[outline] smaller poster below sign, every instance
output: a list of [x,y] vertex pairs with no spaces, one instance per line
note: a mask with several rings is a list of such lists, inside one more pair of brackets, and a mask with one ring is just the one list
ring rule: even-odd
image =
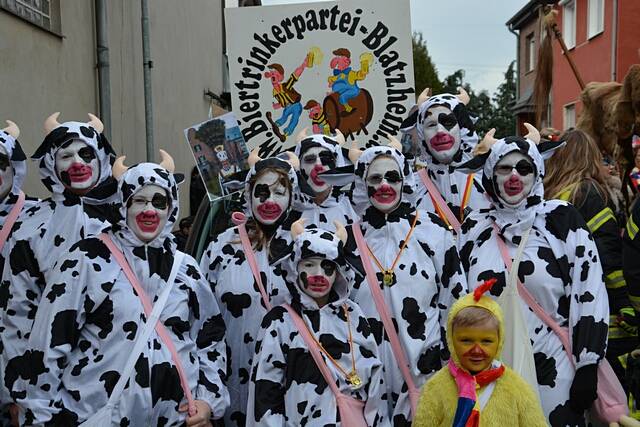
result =
[[228,113],[195,125],[184,130],[185,137],[194,156],[197,167],[206,187],[209,199],[213,201],[244,188],[244,182],[236,177],[241,176],[240,172],[250,169],[247,162],[249,153],[243,136],[234,113]]

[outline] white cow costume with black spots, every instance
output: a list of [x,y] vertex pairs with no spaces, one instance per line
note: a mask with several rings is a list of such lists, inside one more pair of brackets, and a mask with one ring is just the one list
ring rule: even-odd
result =
[[[428,212],[416,210],[414,174],[399,149],[389,146],[377,146],[350,155],[355,162],[355,179],[352,196],[355,209],[361,219],[360,227],[371,252],[386,270],[391,267],[416,218],[415,227],[398,261],[390,285],[383,285],[383,275],[377,266],[373,264],[386,303],[399,331],[399,339],[407,357],[413,380],[419,389],[430,376],[441,368],[441,363],[449,358],[444,332],[448,311],[455,300],[466,293],[467,286],[452,235],[438,217]],[[362,281],[356,284],[351,296],[361,307],[371,326],[377,342],[381,347],[381,358],[385,365],[385,381],[388,391],[386,404],[393,426],[409,426],[411,421],[409,398],[405,381],[399,369],[388,340],[383,331],[383,326],[367,282]],[[396,208],[385,214],[374,206],[376,190],[368,182],[372,162],[382,157],[391,158],[396,177],[390,180],[388,170],[382,181],[386,186],[398,186],[391,181],[401,181],[401,186],[398,190],[399,201]],[[350,263],[364,276],[364,272],[356,245],[351,232],[346,248]]]
[[[471,287],[493,277],[498,280],[489,293],[495,298],[501,294],[506,283],[507,271],[499,250],[494,224],[498,227],[512,259],[527,229],[531,229],[518,270],[518,278],[542,307],[560,326],[569,328],[575,365],[578,370],[576,374],[559,339],[522,301],[523,309],[532,344],[542,406],[550,424],[554,426],[586,426],[583,410],[589,407],[595,396],[596,367],[605,354],[607,340],[609,312],[602,271],[596,246],[582,217],[572,205],[558,200],[544,200],[543,192],[544,160],[562,143],[550,141],[536,145],[540,134],[531,126],[531,132],[526,138],[513,136],[494,141],[490,133],[486,143],[491,149],[461,166],[467,171],[483,169],[483,185],[493,201],[492,208],[475,211],[464,221],[459,239],[460,255]],[[507,164],[510,176],[523,176],[522,200],[512,200],[509,206],[505,201],[512,196],[506,183],[504,189],[497,185],[498,178],[496,165],[508,156],[512,159],[520,159],[515,166]],[[530,166],[522,168],[522,161],[529,162]],[[528,180],[532,172],[535,180]],[[527,184],[531,189],[526,193]]]
[[[8,127],[0,130],[0,230],[4,229],[7,218],[16,205],[27,172],[26,157],[17,139],[20,133],[17,124],[7,120]],[[26,212],[39,202],[38,199],[26,196],[18,217],[14,223],[5,240],[0,242],[3,246],[0,258],[0,276],[4,267],[4,260],[8,255],[8,245],[4,245],[13,232],[22,227],[22,218]],[[10,293],[10,281],[0,282],[0,355],[3,351],[2,333],[8,300],[12,297]],[[11,401],[3,380],[0,384],[0,426],[7,422],[5,411],[5,406]],[[0,356],[0,372],[4,373],[4,364],[6,360]]]
[[[74,425],[87,419],[104,406],[120,375],[137,335],[143,328],[146,319],[141,301],[113,255],[98,237],[88,237],[78,242],[56,263],[39,308],[27,352],[21,356],[23,371],[14,373],[17,385],[13,389],[27,391],[19,401],[25,411],[20,415],[27,424],[38,424],[50,421],[57,425]],[[114,165],[114,175],[119,175],[120,220],[106,233],[121,251],[150,300],[155,301],[167,284],[177,250],[171,231],[178,214],[178,190],[171,159],[163,152],[163,164],[142,163],[126,169],[120,164]],[[166,328],[176,348],[194,399],[207,402],[215,419],[221,417],[229,403],[228,393],[223,383],[226,365],[224,322],[210,288],[194,259],[185,254],[164,309],[159,318]],[[114,425],[140,426],[153,425],[171,426],[184,424],[186,413],[177,411],[184,394],[170,351],[154,330],[136,363],[134,373],[111,414]],[[166,192],[167,220],[153,240],[145,242],[127,221],[127,214],[137,193],[152,184]]]
[[[110,174],[115,153],[102,133],[102,124],[94,115],[89,123],[75,122],[57,123],[57,113],[47,119],[44,126],[48,133],[43,142],[32,157],[39,162],[39,170],[42,182],[52,192],[51,197],[35,204],[25,210],[20,218],[21,224],[14,232],[4,248],[4,267],[2,275],[2,294],[7,295],[3,300],[3,312],[0,336],[3,345],[2,358],[4,385],[10,390],[18,378],[26,374],[29,363],[22,358],[48,276],[57,257],[66,254],[72,245],[87,235],[98,232],[107,226],[105,222],[113,208],[112,204],[116,189],[116,182]],[[65,184],[56,172],[56,153],[76,142],[80,142],[90,149],[88,154],[96,168],[90,171],[97,184],[84,197],[74,193]],[[20,389],[12,396],[14,400],[22,396]]]
[[[346,230],[339,225],[337,233],[317,228],[295,231],[298,224],[294,224],[293,251],[283,263],[284,276],[291,295],[287,302],[306,324],[310,332],[320,344],[345,371],[351,372],[353,364],[361,382],[360,387],[352,387],[343,374],[323,353],[324,359],[341,393],[365,402],[364,415],[369,426],[388,426],[383,367],[378,354],[378,347],[365,316],[357,304],[348,298],[354,279],[354,272],[344,259],[344,243]],[[264,318],[256,348],[256,354],[252,369],[247,414],[247,426],[341,426],[335,397],[314,361],[304,340],[284,307],[276,306]],[[328,295],[328,302],[320,308],[316,300],[302,290],[299,262],[310,257],[334,262],[335,281]],[[349,336],[350,331],[352,335],[351,346]]]
[[334,170],[350,164],[343,154],[344,137],[339,130],[335,137],[318,134],[307,136],[305,130],[298,135],[298,142],[295,147],[295,154],[299,157],[301,165],[300,174],[304,182],[300,182],[300,188],[304,187],[308,188],[307,192],[316,194],[328,192],[327,198],[317,204],[312,198],[304,198],[295,203],[288,222],[289,224],[301,218],[305,219],[305,227],[317,227],[329,230],[335,230],[333,221],[338,221],[344,224],[351,224],[356,220],[357,216],[354,211],[347,195],[339,186],[331,186],[318,175],[323,172]]
[[[419,104],[418,109],[403,122],[402,129],[406,132],[415,129],[419,145],[417,164],[426,168],[428,175],[455,216],[459,218],[468,175],[455,168],[472,157],[472,151],[479,141],[473,120],[466,107],[470,97],[462,88],[459,95],[443,94],[432,96]],[[488,207],[489,203],[485,196],[480,177],[475,175],[466,207],[466,211]],[[436,213],[432,200],[421,180],[416,176],[417,184],[418,209]]]
[[[225,416],[225,426],[245,426],[250,370],[254,355],[255,346],[262,319],[267,311],[240,240],[238,227],[233,227],[216,236],[203,255],[200,265],[213,290],[227,328],[227,348],[229,364],[227,379],[227,384],[231,398],[231,404]],[[267,243],[253,249],[257,264],[261,273],[261,279],[272,305],[282,304],[287,298],[288,290],[281,276],[275,273],[273,265],[287,255],[290,244],[289,232],[281,232],[281,225],[290,212],[292,201],[298,197],[298,182],[295,167],[298,161],[292,160],[293,165],[287,161],[275,157],[264,159],[257,159],[253,151],[250,157],[251,168],[246,176],[244,193],[245,205],[245,214],[251,221],[257,221],[252,200],[258,177],[271,171],[277,170],[287,177],[291,189],[288,193],[290,199],[288,204],[274,224],[270,226],[260,225],[261,229],[269,230],[272,234]],[[267,196],[266,201],[273,198]]]

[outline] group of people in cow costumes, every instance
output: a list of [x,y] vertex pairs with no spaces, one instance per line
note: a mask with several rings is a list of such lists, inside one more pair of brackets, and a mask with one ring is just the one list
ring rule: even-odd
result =
[[[169,154],[161,150],[162,162],[126,166],[104,137],[101,120],[59,123],[57,113],[45,120],[46,137],[33,156],[51,197],[42,201],[25,196],[21,190],[27,160],[17,141],[19,130],[12,122],[0,134],[0,272],[0,404],[2,425],[167,426],[247,425],[438,426],[522,425],[587,426],[597,419],[593,406],[602,385],[598,372],[605,362],[610,314],[598,248],[584,220],[570,203],[544,198],[545,160],[564,142],[544,141],[530,124],[525,137],[488,134],[479,143],[466,92],[456,94],[422,95],[401,129],[415,136],[416,158],[403,154],[401,145],[393,138],[389,144],[362,149],[346,147],[344,135],[299,134],[294,150],[263,159],[256,150],[249,155],[244,192],[244,211],[232,213],[233,226],[213,238],[199,262],[177,250],[171,230],[178,217],[178,184],[182,181]],[[509,368],[514,356],[513,335],[525,334],[515,352],[524,358]],[[600,421],[630,423],[620,412]],[[516,288],[521,297],[513,307],[504,303]],[[510,321],[515,311],[524,323]]]

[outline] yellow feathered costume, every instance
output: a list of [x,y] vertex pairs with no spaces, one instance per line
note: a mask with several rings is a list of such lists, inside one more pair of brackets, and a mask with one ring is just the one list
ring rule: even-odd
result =
[[[480,412],[479,426],[495,427],[542,427],[548,425],[537,397],[527,383],[509,367],[505,367],[505,371],[496,381],[495,387],[485,407]],[[418,427],[437,426],[452,427],[459,397],[457,383],[446,365],[436,373],[423,387],[413,426]],[[502,312],[498,304],[488,296],[481,296],[477,302],[474,298],[474,294],[468,294],[455,303],[449,313],[446,332],[448,345],[451,356],[457,367],[462,368],[458,357],[453,349],[452,324],[453,320],[462,309],[473,306],[484,308],[492,313],[499,323],[499,333],[500,341],[498,351],[499,356],[504,340],[504,329]],[[482,393],[483,389],[478,392]]]

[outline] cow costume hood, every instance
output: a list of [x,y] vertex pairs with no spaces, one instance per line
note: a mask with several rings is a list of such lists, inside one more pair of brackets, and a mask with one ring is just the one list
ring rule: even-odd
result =
[[[397,221],[397,218],[405,217],[415,210],[416,203],[415,190],[415,177],[413,171],[398,147],[390,145],[388,146],[376,146],[368,148],[361,153],[355,162],[355,180],[352,190],[352,201],[355,211],[360,217],[363,223],[369,223],[378,228],[384,225],[387,221],[392,222]],[[366,179],[369,168],[372,162],[381,155],[391,156],[397,163],[403,179],[401,201],[397,208],[386,215],[375,208],[371,203],[368,193]]]
[[115,159],[115,152],[102,132],[103,126],[99,119],[90,114],[91,121],[86,123],[71,121],[60,124],[56,121],[59,113],[55,113],[46,120],[45,127],[49,132],[31,158],[39,162],[39,171],[42,182],[48,190],[52,192],[52,199],[56,201],[65,200],[76,200],[80,198],[66,189],[56,173],[55,156],[57,151],[67,143],[73,140],[78,140],[86,144],[93,149],[97,157],[99,165],[99,177],[94,188],[81,198],[84,203],[97,204],[112,202],[115,194],[115,181],[111,175],[111,168]]
[[[573,206],[561,200],[543,200],[544,159],[563,142],[544,142],[537,144],[538,132],[530,126],[530,132],[525,138],[509,137],[494,141],[489,139],[478,147],[488,150],[460,167],[466,170],[484,169],[483,183],[493,202],[490,208],[473,211],[464,221],[458,240],[462,264],[472,288],[490,278],[498,279],[487,295],[497,298],[503,293],[509,273],[500,254],[499,238],[504,240],[509,256],[514,258],[526,230],[531,230],[523,250],[518,272],[518,278],[541,306],[558,324],[568,328],[572,339],[572,361],[568,357],[555,333],[531,310],[523,310],[524,322],[527,326],[536,364],[546,368],[538,373],[538,388],[543,410],[550,425],[587,425],[582,416],[572,411],[569,402],[570,391],[576,368],[597,364],[605,355],[607,344],[609,306],[598,249],[584,220]],[[535,166],[536,180],[528,197],[514,208],[503,204],[497,197],[493,180],[495,166],[501,158],[516,150],[532,159]]]
[[[292,216],[289,223],[299,219],[304,219],[306,227],[316,227],[334,231],[334,221],[338,221],[343,224],[351,224],[357,216],[354,211],[347,195],[341,185],[334,185],[330,194],[320,205],[316,204],[313,199],[313,193],[303,176],[299,176],[300,192],[302,196],[294,202]],[[345,142],[344,137],[339,131],[335,137],[318,134],[308,135],[303,131],[299,137],[294,152],[301,160],[307,150],[314,147],[321,147],[330,151],[336,158],[336,169],[348,167],[351,163],[347,155],[348,151],[344,147]]]
[[[0,226],[3,224],[6,217],[8,215],[16,201],[21,190],[27,172],[26,157],[17,139],[20,131],[14,123],[8,122],[10,126],[4,129],[0,129],[0,144],[5,150],[9,158],[10,166],[13,170],[13,181],[12,186],[8,194],[0,203]],[[34,204],[33,202],[24,204],[30,204]]]
[[[561,141],[547,141],[537,144],[534,140],[540,137],[536,130],[525,137],[511,136],[497,140],[492,140],[490,134],[482,143],[491,144],[488,151],[459,166],[459,170],[468,173],[476,171],[482,171],[482,183],[485,190],[492,200],[492,208],[496,210],[495,219],[503,234],[510,239],[518,238],[526,229],[530,228],[544,201],[544,193],[543,180],[545,171],[544,166],[544,159],[550,157],[557,148],[565,144]],[[526,156],[535,166],[535,182],[528,196],[514,206],[508,206],[498,197],[494,171],[497,164],[502,158],[511,153],[516,151]]]
[[[457,166],[471,159],[473,150],[479,141],[474,124],[477,119],[471,116],[465,105],[469,102],[468,94],[462,90],[459,95],[443,94],[432,96],[419,104],[417,109],[401,125],[402,132],[408,132],[415,129],[418,139],[419,151],[417,165],[425,168],[430,178],[454,214],[460,218],[460,209],[467,181],[467,174],[456,170]],[[423,125],[429,109],[437,106],[443,106],[452,111],[456,118],[460,129],[460,145],[450,164],[443,164],[433,157],[426,146]],[[487,207],[488,203],[484,196],[480,178],[475,175],[466,208],[475,209]],[[418,207],[429,212],[436,212],[431,199],[425,186],[420,182],[417,186]]]
[[[114,255],[99,237],[90,236],[74,243],[54,266],[41,301],[25,358],[34,353],[36,361],[51,369],[30,372],[31,382],[15,378],[14,390],[26,397],[18,402],[26,409],[27,417],[35,417],[36,424],[59,421],[60,407],[67,421],[60,423],[74,425],[87,419],[106,404],[111,390],[104,386],[105,378],[119,378],[137,334],[142,330],[146,318],[142,304]],[[114,174],[118,179],[118,198],[121,204],[122,219],[109,230],[103,231],[122,253],[141,286],[152,302],[166,289],[177,252],[170,230],[178,214],[178,183],[182,177],[173,173],[173,161],[163,152],[162,164],[142,163],[126,168],[121,157],[114,166]],[[220,418],[229,404],[229,397],[222,379],[226,374],[226,354],[224,336],[224,322],[211,289],[193,258],[185,254],[180,264],[166,304],[159,318],[164,324],[180,358],[193,399],[206,401],[214,418]],[[176,410],[184,397],[180,379],[170,351],[156,331],[152,333],[136,367],[135,380],[126,388],[112,414],[111,424],[150,425],[183,425],[186,415]],[[155,239],[145,245],[126,224],[126,202],[140,189],[147,184],[155,184],[165,189],[171,204],[166,225]],[[66,331],[77,339],[79,344],[68,342],[59,334]],[[86,354],[91,353],[98,356],[88,361]],[[59,356],[66,363],[55,363]]]
[[[284,277],[291,296],[290,304],[295,308],[302,309],[318,309],[317,303],[300,288],[298,277],[298,264],[303,258],[318,257],[334,262],[337,267],[337,275],[330,294],[329,304],[338,308],[349,296],[354,282],[355,274],[352,268],[346,263],[344,253],[344,242],[338,236],[341,232],[346,242],[346,231],[343,226],[339,225],[337,233],[318,228],[300,230],[300,234],[293,238],[293,250],[291,254],[283,263]],[[303,227],[299,221],[292,226],[292,233],[295,233],[296,225]]]
[[[129,167],[118,179],[118,191],[117,196],[120,218],[117,224],[113,228],[118,237],[134,246],[149,246],[155,248],[176,249],[172,230],[177,220],[179,211],[178,184],[182,182],[184,178],[181,174],[176,174],[155,163],[141,163]],[[127,208],[130,198],[143,187],[151,184],[156,185],[164,189],[169,200],[170,210],[165,224],[161,232],[155,239],[147,243],[142,242],[127,225]]]

